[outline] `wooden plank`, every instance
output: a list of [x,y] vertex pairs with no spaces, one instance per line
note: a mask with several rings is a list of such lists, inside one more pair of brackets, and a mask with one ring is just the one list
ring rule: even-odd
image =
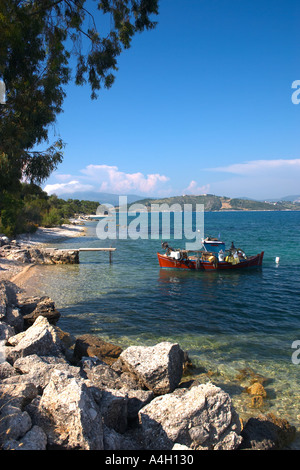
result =
[[116,248],[79,248],[78,251],[102,251],[111,252],[116,250]]

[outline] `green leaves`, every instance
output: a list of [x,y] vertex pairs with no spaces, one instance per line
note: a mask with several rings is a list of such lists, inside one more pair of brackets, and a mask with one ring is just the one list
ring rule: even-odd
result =
[[[22,178],[39,184],[46,179],[63,159],[63,144],[61,140],[51,145],[44,151],[36,151],[37,146],[48,142],[48,130],[62,110],[65,93],[64,87],[71,79],[71,59],[75,66],[75,83],[80,86],[88,82],[91,89],[91,98],[96,98],[98,89],[111,87],[115,80],[115,73],[118,69],[117,60],[123,49],[129,48],[134,34],[156,26],[149,16],[158,14],[158,0],[106,0],[98,1],[98,14],[96,19],[87,8],[88,2],[84,0],[32,0],[28,1],[0,0],[0,75],[6,86],[6,103],[0,106],[0,199],[4,200],[4,192],[14,192]],[[5,220],[9,221],[15,212],[11,209]],[[0,217],[4,210],[0,203]],[[111,26],[107,33],[107,23]]]

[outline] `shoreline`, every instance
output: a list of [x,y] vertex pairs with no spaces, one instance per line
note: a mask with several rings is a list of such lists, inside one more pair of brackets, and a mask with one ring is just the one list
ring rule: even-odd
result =
[[[16,240],[19,244],[39,246],[46,245],[55,241],[81,236],[86,230],[85,226],[65,226],[61,227],[56,227],[52,229],[40,229],[37,233],[32,236],[27,237],[21,236]],[[10,283],[14,283],[19,293],[23,297],[27,296],[26,283],[27,279],[34,275],[36,270],[34,268],[39,266],[33,263],[26,264],[9,260],[5,260],[10,262],[10,264],[5,264],[6,270],[4,271],[0,270],[0,281],[3,280],[2,276],[3,272],[7,275],[6,280],[10,281]],[[4,258],[0,257],[0,268]],[[260,393],[264,392],[263,387],[261,387]],[[262,401],[262,396],[260,398]],[[253,393],[247,392],[251,394]]]
[[[84,226],[80,220],[80,225],[74,221],[74,224],[65,224],[59,227],[50,227],[52,228],[39,227],[35,233],[31,234],[24,234],[18,235],[15,239],[10,241],[11,244],[17,244],[21,246],[21,248],[30,247],[41,247],[60,241],[78,237],[85,235],[87,229],[85,225]],[[5,280],[16,284],[25,282],[28,278],[30,276],[34,274],[34,267],[37,265],[33,263],[28,264],[18,261],[8,259],[0,256],[0,281]]]
[[84,236],[83,233],[86,233],[86,226],[75,222],[74,220],[74,224],[63,224],[62,226],[49,228],[43,227],[39,227],[35,233],[31,234],[22,234],[16,237],[16,241],[21,244],[32,245],[44,245],[53,242],[75,237]]

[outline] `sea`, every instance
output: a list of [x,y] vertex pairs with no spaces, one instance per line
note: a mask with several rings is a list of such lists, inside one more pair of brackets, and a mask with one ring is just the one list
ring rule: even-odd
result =
[[[151,346],[163,341],[177,342],[188,354],[193,365],[184,380],[194,379],[201,383],[211,381],[228,392],[237,411],[243,421],[262,413],[272,413],[287,420],[298,429],[294,448],[300,449],[300,260],[300,211],[229,212],[208,212],[204,214],[205,235],[220,237],[229,249],[232,241],[248,255],[264,252],[263,266],[242,271],[209,272],[167,269],[160,269],[157,258],[157,252],[165,253],[161,246],[162,241],[167,241],[175,248],[185,248],[185,240],[172,240],[172,229],[169,240],[162,239],[160,231],[151,237],[151,229],[148,237],[100,240],[97,236],[97,221],[86,222],[86,235],[50,244],[59,248],[115,247],[110,265],[108,252],[81,252],[79,265],[54,265],[37,267],[34,274],[27,282],[27,290],[34,295],[46,295],[52,298],[61,314],[58,327],[76,336],[89,333],[126,348],[133,345]],[[268,396],[258,403],[245,391],[253,379],[262,379]]]

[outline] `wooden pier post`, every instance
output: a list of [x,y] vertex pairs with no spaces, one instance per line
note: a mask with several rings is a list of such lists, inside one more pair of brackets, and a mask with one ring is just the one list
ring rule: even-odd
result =
[[115,250],[116,252],[116,248],[109,247],[111,248],[79,248],[78,252],[83,251],[104,251],[109,252],[109,263],[112,264],[112,254]]

